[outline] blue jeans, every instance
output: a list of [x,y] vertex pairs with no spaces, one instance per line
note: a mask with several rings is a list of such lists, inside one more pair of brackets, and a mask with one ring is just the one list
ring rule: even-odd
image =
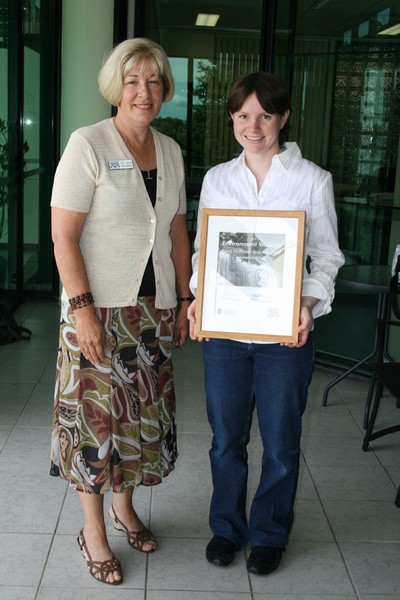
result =
[[[311,335],[306,345],[298,349],[289,348],[275,344],[254,344],[221,339],[214,339],[203,343],[203,352],[208,419],[214,434],[210,453],[213,487],[213,492],[210,509],[210,526],[213,533],[229,539],[240,549],[250,540],[251,547],[262,546],[280,547],[286,545],[293,521],[293,509],[298,479],[300,451],[301,419],[306,406],[308,389],[314,365],[314,343]],[[255,495],[252,500],[248,520],[246,514],[248,467],[247,445],[249,441],[254,407],[256,407],[263,446],[261,478]]]

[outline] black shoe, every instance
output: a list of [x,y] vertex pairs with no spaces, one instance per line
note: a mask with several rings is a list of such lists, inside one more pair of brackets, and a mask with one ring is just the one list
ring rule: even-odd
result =
[[272,547],[262,546],[260,547],[256,547],[252,549],[246,564],[248,572],[260,575],[266,575],[271,573],[277,569],[281,561],[282,554],[285,549],[284,547]]
[[235,556],[236,551],[236,547],[234,543],[227,539],[221,536],[214,535],[214,536],[208,544],[206,548],[206,558],[208,562],[217,566],[228,566],[233,560]]

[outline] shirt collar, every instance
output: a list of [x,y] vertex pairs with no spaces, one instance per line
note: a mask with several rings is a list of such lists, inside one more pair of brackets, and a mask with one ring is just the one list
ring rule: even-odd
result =
[[[296,142],[286,142],[282,147],[282,151],[274,156],[272,160],[272,165],[279,163],[288,171],[294,162],[299,162],[302,157],[300,149]],[[247,168],[245,161],[245,155],[244,149],[238,157]]]
[[280,162],[283,167],[288,170],[292,167],[295,162],[299,162],[302,157],[301,152],[296,142],[286,142],[282,147],[282,152],[274,156],[272,163]]

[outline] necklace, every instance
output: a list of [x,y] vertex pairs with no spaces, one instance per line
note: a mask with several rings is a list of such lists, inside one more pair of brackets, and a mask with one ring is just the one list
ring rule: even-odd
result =
[[[142,169],[140,166],[142,164],[143,166],[143,161],[133,149],[129,143],[127,139],[126,139],[122,136],[129,150],[136,160],[137,163],[141,171]],[[142,170],[147,172],[147,176],[146,179],[148,180],[152,180],[152,178],[150,174],[150,169],[148,169],[142,168],[144,169]]]
[[152,180],[152,178],[150,174],[151,169],[144,168],[144,166],[142,170],[141,164],[142,166],[144,163],[143,159],[141,158],[133,148],[126,137],[124,136],[118,127],[116,127],[124,142],[135,159],[141,171],[146,171],[147,173],[146,179],[148,180]]

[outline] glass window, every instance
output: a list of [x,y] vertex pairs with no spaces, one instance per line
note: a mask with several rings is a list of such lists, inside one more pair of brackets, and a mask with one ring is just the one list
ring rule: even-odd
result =
[[[400,5],[398,1],[357,0],[339,5],[332,0],[298,0],[293,28],[287,13],[285,0],[278,0],[278,16],[283,25],[276,33],[274,59],[277,71],[286,76],[288,63],[292,64],[292,97],[291,138],[297,142],[306,157],[332,172],[339,229],[339,241],[348,265],[364,266],[390,264],[396,244],[400,242],[400,173],[398,168],[400,125]],[[316,321],[315,332],[319,356],[354,359],[364,356],[373,346],[377,297],[363,295],[361,311],[359,295],[341,293],[339,285],[332,314]]]
[[[400,44],[400,5],[396,0],[377,2],[373,0],[358,0],[339,6],[333,0],[298,0],[294,40],[290,40],[290,27],[277,30],[274,57],[276,70],[283,75],[287,73],[288,47],[293,49],[291,138],[299,143],[304,156],[331,171],[334,179],[337,210],[339,221],[340,242],[348,264],[389,264],[393,255],[395,238],[399,239],[399,201],[395,201],[395,190],[400,128],[400,81],[399,76]],[[278,0],[278,15],[289,24],[290,19],[286,12],[286,2]]]
[[[260,65],[271,65],[271,70],[281,75],[291,88],[292,108],[290,139],[298,143],[305,157],[333,173],[340,243],[348,265],[390,264],[395,246],[400,242],[400,170],[398,166],[400,129],[400,6],[398,0],[358,0],[339,4],[333,0],[220,1],[201,4],[201,13],[219,15],[215,26],[195,26],[200,5],[182,0],[137,0],[142,20],[137,23],[138,33],[160,42],[170,58],[177,85],[176,98],[163,108],[157,127],[176,138],[185,153],[189,206],[188,221],[193,235],[202,176],[208,168],[235,155],[238,150],[226,124],[225,99],[232,82],[242,74],[260,69]],[[338,294],[333,314],[318,321],[319,352],[352,358],[360,357],[360,348],[369,346],[374,329],[376,298],[365,298],[363,320],[354,336],[354,344],[337,344],[338,322],[348,323],[350,328],[360,321],[358,300]]]
[[[235,143],[227,125],[226,96],[233,82],[243,74],[259,69],[263,0],[235,0],[216,2],[208,1],[198,4],[182,0],[147,0],[141,3],[143,29],[140,33],[161,44],[169,56],[176,86],[175,96],[171,102],[164,105],[155,126],[161,131],[175,138],[181,146],[184,154],[187,178],[188,206],[188,225],[193,236],[195,230],[198,199],[203,176],[211,166],[231,158],[235,151]],[[214,18],[215,24],[206,20]]]

